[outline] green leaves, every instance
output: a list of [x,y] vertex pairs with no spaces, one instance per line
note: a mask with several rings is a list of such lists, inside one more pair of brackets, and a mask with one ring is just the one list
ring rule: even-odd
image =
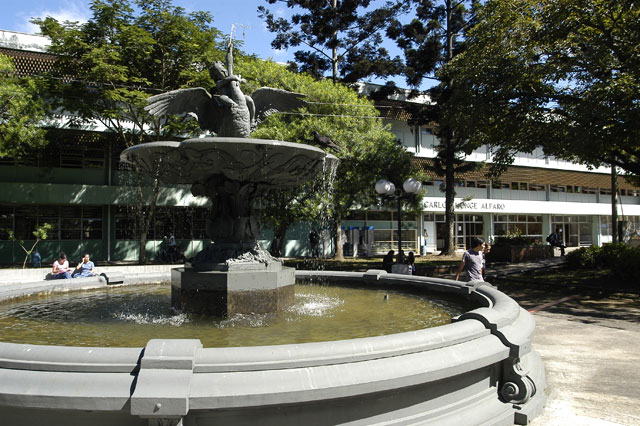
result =
[[44,116],[43,102],[41,100],[41,82],[35,78],[18,77],[15,73],[14,63],[4,55],[0,54],[0,158],[5,156],[18,157],[23,153],[27,147],[41,147],[45,145],[45,131],[39,127]]
[[332,217],[338,220],[353,208],[370,206],[378,203],[379,199],[374,190],[375,181],[383,178],[402,183],[409,175],[418,173],[411,161],[411,154],[395,142],[395,136],[383,125],[378,112],[368,99],[359,97],[355,91],[340,84],[335,84],[328,80],[317,80],[308,75],[292,73],[280,65],[266,61],[250,60],[246,58],[235,63],[237,69],[248,82],[243,88],[247,92],[261,86],[275,87],[306,94],[307,107],[292,113],[272,115],[253,133],[252,137],[313,144],[313,131],[332,139],[340,148],[339,152],[333,152],[340,160],[332,189],[327,187],[325,180],[319,179],[298,190],[273,195],[264,211],[267,220],[277,228],[284,228],[297,221],[317,221],[319,217]]
[[51,52],[58,55],[50,90],[57,95],[56,103],[85,121],[98,120],[111,131],[121,136],[128,146],[144,140],[170,138],[190,133],[196,128],[189,120],[172,118],[154,119],[143,110],[146,97],[160,92],[188,86],[201,85],[208,87],[212,84],[207,72],[208,66],[217,54],[221,33],[210,25],[212,18],[207,12],[188,13],[165,0],[135,1],[133,6],[129,0],[110,0],[92,2],[93,16],[86,24],[60,23],[50,18],[35,21],[52,41]]
[[633,174],[639,175],[640,100],[640,33],[637,29],[640,21],[640,10],[633,2],[608,0],[534,1],[497,0],[487,2],[479,25],[471,32],[467,50],[451,64],[449,71],[464,88],[458,103],[462,106],[465,99],[468,105],[459,116],[474,116],[468,123],[468,138],[500,146],[500,158],[509,159],[508,152],[521,151],[529,152],[537,146],[542,146],[547,154],[593,166],[615,164]]

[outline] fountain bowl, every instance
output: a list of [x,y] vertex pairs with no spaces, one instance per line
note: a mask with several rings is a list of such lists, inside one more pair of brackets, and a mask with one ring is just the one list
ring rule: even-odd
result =
[[[8,425],[176,425],[253,424],[368,425],[372,424],[495,425],[526,424],[544,408],[546,383],[543,363],[530,345],[536,324],[533,317],[513,300],[489,284],[480,282],[464,283],[442,279],[392,274],[377,270],[361,272],[296,271],[296,280],[329,281],[335,280],[373,287],[397,287],[409,292],[412,288],[453,295],[471,301],[476,308],[462,314],[447,325],[404,333],[328,342],[255,347],[203,348],[199,339],[151,339],[144,348],[95,348],[0,343],[0,415]],[[60,281],[34,287],[34,293],[66,291]],[[16,296],[4,288],[0,286],[0,300]]]

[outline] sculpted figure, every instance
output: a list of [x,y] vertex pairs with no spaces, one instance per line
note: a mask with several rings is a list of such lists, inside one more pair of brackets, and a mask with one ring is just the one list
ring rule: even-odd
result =
[[240,88],[240,83],[245,82],[240,76],[233,74],[233,67],[232,44],[229,43],[226,58],[226,67],[219,61],[213,64],[210,70],[211,77],[216,82],[215,93],[210,93],[202,87],[175,90],[149,97],[145,109],[154,116],[188,113],[195,115],[201,128],[205,130],[209,130],[222,137],[238,137],[247,138],[257,125],[271,114],[278,111],[288,111],[301,107],[305,103],[302,99],[305,95],[284,90],[266,87],[259,88],[249,96],[243,94]]

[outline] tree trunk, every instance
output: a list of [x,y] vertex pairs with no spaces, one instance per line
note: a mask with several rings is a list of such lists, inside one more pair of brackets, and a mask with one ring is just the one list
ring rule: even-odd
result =
[[616,167],[612,163],[611,168],[611,202],[612,214],[611,227],[612,241],[614,244],[618,242],[618,225],[617,202],[617,182]]
[[[444,144],[445,180],[445,220],[447,228],[447,233],[445,236],[445,246],[441,254],[444,255],[453,255],[455,252],[455,213],[454,209],[455,197],[455,154],[453,136],[451,129],[446,129],[442,132],[443,138],[440,144]],[[447,16],[446,21],[447,63],[453,59],[453,44],[455,35],[452,30],[452,13],[453,11],[451,1],[447,0],[445,4]],[[454,82],[449,78],[446,82],[446,87],[450,89]]]
[[[333,46],[332,51],[332,79],[333,83],[336,83],[338,78],[338,50],[337,46]],[[332,0],[332,4],[331,6],[333,10],[337,9],[337,0]],[[338,34],[337,30],[334,33],[334,38],[337,43]],[[337,29],[337,24],[333,26]]]
[[343,245],[341,227],[341,218],[336,217],[335,222],[335,228],[334,226],[335,234],[335,254],[334,258],[341,261],[344,260]]
[[447,233],[445,236],[445,246],[442,254],[446,255],[450,255],[454,254],[456,249],[455,240],[455,211],[454,207],[455,201],[455,176],[453,164],[447,164],[445,179],[445,220],[447,228]]
[[[150,201],[148,215],[144,214],[145,206],[142,181],[143,177],[142,173],[138,170],[136,170],[138,177],[138,192],[139,196],[138,200],[139,222],[139,239],[140,243],[139,248],[139,255],[138,260],[139,264],[144,265],[147,263],[146,245],[148,233],[154,221],[155,212],[159,193],[159,180],[157,174],[156,175],[152,189],[152,198]],[[156,166],[157,173],[159,173],[160,164]]]

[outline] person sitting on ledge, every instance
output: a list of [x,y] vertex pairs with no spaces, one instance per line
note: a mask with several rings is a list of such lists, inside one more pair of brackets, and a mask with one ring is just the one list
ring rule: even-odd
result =
[[69,265],[66,254],[63,252],[61,252],[58,259],[53,264],[52,274],[54,279],[67,279],[73,277],[69,271],[70,270]]
[[74,273],[73,274],[73,278],[90,277],[95,276],[94,263],[90,259],[90,255],[87,253],[85,253],[81,262],[77,265]]

